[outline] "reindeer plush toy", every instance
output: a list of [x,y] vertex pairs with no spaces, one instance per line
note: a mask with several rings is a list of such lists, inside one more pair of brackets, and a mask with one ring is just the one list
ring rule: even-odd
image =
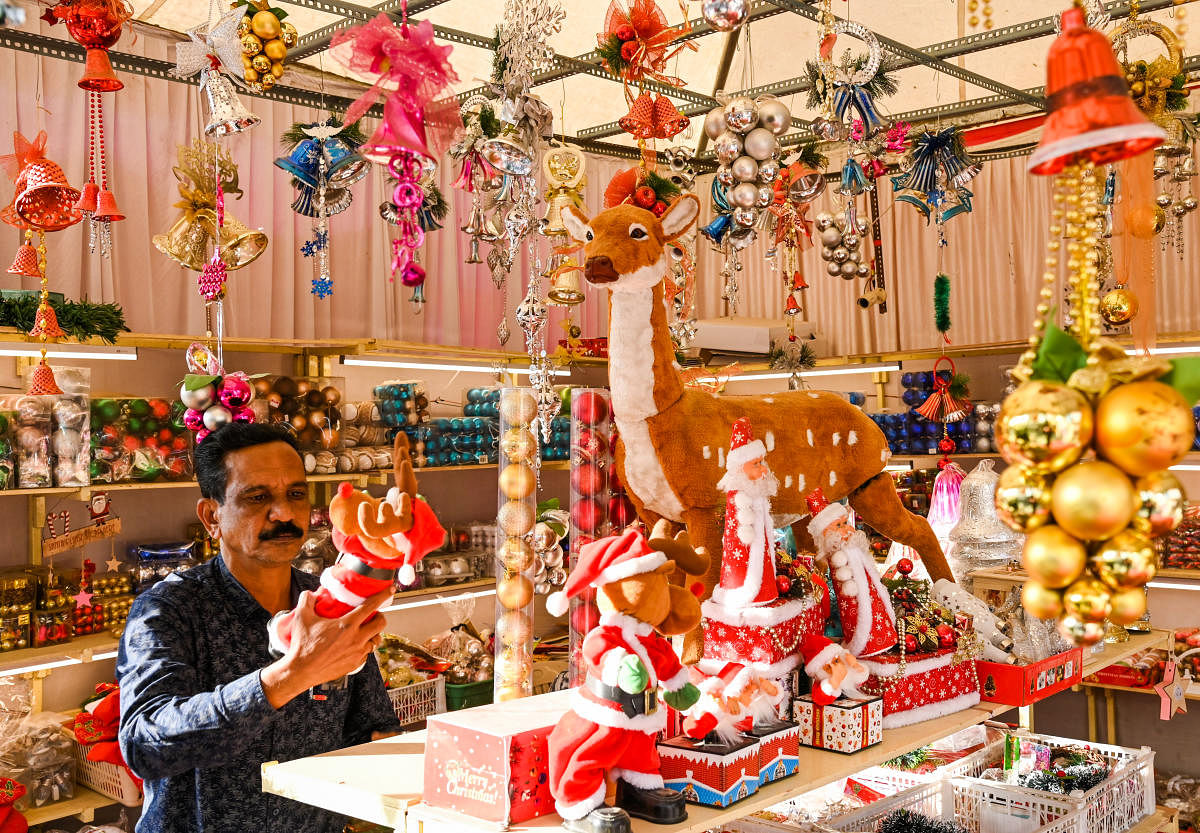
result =
[[[620,437],[615,464],[642,521],[649,527],[662,518],[686,525],[692,542],[714,554],[721,552],[723,495],[716,485],[723,475],[731,424],[739,417],[747,417],[766,442],[768,467],[780,478],[780,490],[772,503],[776,526],[791,524],[801,546],[811,541],[800,519],[809,514],[804,497],[818,486],[832,502],[846,497],[859,516],[880,533],[916,549],[934,579],[954,579],[929,523],[905,510],[884,467],[890,455],[886,437],[864,413],[834,393],[795,390],[766,396],[718,396],[683,386],[668,327],[663,282],[670,266],[664,247],[684,233],[699,216],[699,200],[690,194],[676,200],[659,219],[649,211],[625,203],[606,210],[590,219],[572,206],[563,211],[563,220],[571,236],[584,244],[585,276],[590,284],[609,290],[609,377],[614,414]],[[683,661],[694,664],[701,656],[702,636],[697,629],[686,638]],[[721,560],[713,557],[703,580],[706,599],[719,580]]]

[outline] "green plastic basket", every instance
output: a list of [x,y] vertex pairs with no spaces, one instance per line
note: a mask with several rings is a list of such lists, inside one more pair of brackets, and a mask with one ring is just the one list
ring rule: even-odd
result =
[[461,684],[454,684],[446,683],[445,688],[446,711],[452,711],[493,703],[493,680],[484,681]]

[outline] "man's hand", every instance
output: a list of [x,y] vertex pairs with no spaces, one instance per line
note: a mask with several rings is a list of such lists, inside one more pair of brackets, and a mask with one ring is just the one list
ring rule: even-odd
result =
[[618,666],[617,679],[617,685],[623,691],[629,694],[636,694],[645,690],[649,682],[649,674],[641,659],[635,655],[631,654],[624,657]]
[[678,711],[685,711],[696,703],[700,696],[700,690],[693,684],[690,681],[678,690],[664,693],[663,698],[667,705]]
[[307,591],[300,593],[292,626],[289,653],[263,670],[261,679],[268,701],[278,709],[308,689],[344,676],[354,671],[362,665],[378,642],[385,625],[385,618],[375,612],[392,598],[392,591],[388,589],[370,597],[359,607],[336,619],[328,619],[315,614],[313,594]]

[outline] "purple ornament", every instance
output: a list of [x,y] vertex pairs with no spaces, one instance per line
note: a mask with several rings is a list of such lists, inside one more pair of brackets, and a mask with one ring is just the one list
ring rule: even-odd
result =
[[255,422],[255,414],[253,408],[246,406],[232,407],[232,418],[234,422],[249,423]]
[[239,376],[232,375],[224,377],[219,395],[220,403],[231,410],[235,410],[249,404],[254,394],[253,389],[247,380]]
[[185,411],[183,419],[185,427],[193,431],[197,431],[203,428],[203,412],[190,408]]

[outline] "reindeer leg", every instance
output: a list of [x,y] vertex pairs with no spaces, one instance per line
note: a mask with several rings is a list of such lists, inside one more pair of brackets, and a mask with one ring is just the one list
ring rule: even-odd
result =
[[890,477],[882,471],[849,495],[850,504],[866,523],[885,536],[915,549],[920,556],[933,581],[944,578],[954,582],[954,578],[936,537],[926,520],[909,512],[901,502]]
[[[701,599],[708,599],[719,582],[721,566],[722,544],[722,527],[717,513],[710,508],[697,508],[684,511],[683,517],[691,544],[695,548],[705,548],[709,556],[708,568],[703,577],[698,577],[703,584],[704,590]],[[685,635],[681,661],[686,665],[695,664],[703,657],[703,629],[699,626]]]

